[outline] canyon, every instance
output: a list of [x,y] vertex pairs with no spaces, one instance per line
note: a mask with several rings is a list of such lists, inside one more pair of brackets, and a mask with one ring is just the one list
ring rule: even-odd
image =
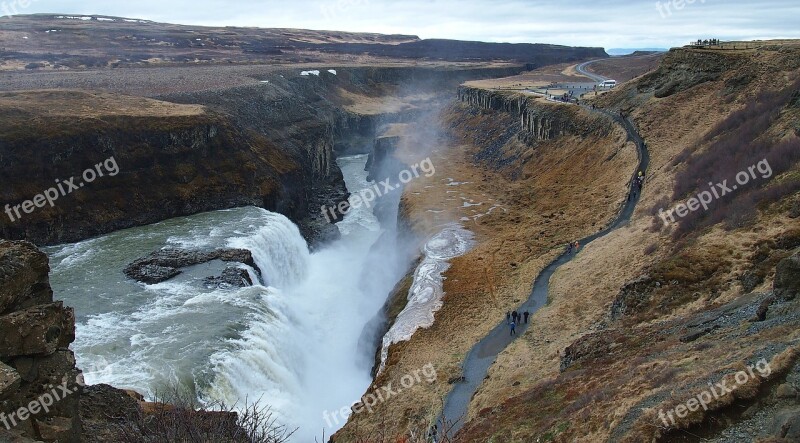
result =
[[[311,304],[311,294],[330,293],[353,305],[330,304],[330,320],[358,349],[343,362],[321,346],[330,375],[351,371],[346,382],[319,378],[313,387],[368,385],[363,394],[342,393],[319,400],[329,406],[352,396],[356,406],[390,386],[404,386],[395,396],[343,417],[330,442],[424,441],[433,424],[440,426],[441,441],[677,441],[757,439],[766,443],[798,439],[798,290],[800,119],[800,45],[793,41],[768,42],[744,51],[688,48],[609,59],[602,49],[427,40],[411,36],[312,31],[190,27],[102,16],[79,20],[50,15],[11,17],[3,30],[12,37],[0,65],[0,163],[4,179],[0,203],[12,207],[112,157],[120,169],[15,220],[0,216],[0,404],[4,413],[41,398],[44,386],[68,385],[74,391],[51,410],[0,431],[1,441],[111,441],[125,428],[146,434],[164,404],[106,385],[87,386],[73,350],[88,350],[75,331],[91,320],[63,303],[50,285],[64,281],[64,269],[87,260],[124,263],[137,280],[163,287],[138,286],[137,296],[170,288],[204,271],[217,294],[223,279],[250,280],[233,290],[245,300],[295,299]],[[580,249],[551,276],[547,298],[531,317],[531,325],[498,354],[467,403],[464,417],[441,417],[449,392],[465,380],[467,353],[529,298],[534,281],[573,241],[605,231],[627,204],[642,154],[630,132],[642,137],[650,157],[638,203],[630,219]],[[718,202],[711,210],[665,227],[656,212],[680,202],[709,180],[720,181],[762,159],[769,162],[772,176]],[[351,197],[355,181],[365,186],[391,180],[427,159],[435,167],[349,217],[341,212],[331,224],[321,208],[337,208]],[[575,71],[576,63],[601,58],[592,68],[597,75],[622,75],[618,88],[584,96],[579,105],[555,102],[535,91],[543,85],[592,82]],[[261,392],[283,400],[249,376],[266,369],[253,359],[289,339],[275,334],[266,348],[225,349],[225,375],[246,381],[224,393]],[[306,306],[293,312],[276,303],[250,311],[214,302],[229,315],[299,318],[267,325],[285,333],[311,329],[328,315]],[[712,383],[733,379],[762,360],[770,369],[701,409],[663,419]],[[90,243],[132,245],[109,260],[97,259]],[[202,410],[193,416],[230,430],[235,416]],[[211,250],[196,250],[184,226],[201,227]],[[335,278],[342,277],[336,290],[302,280],[306,274]],[[205,394],[223,389],[199,376],[194,387]],[[128,290],[121,264],[110,285]],[[315,331],[302,347],[319,345],[323,331]],[[346,277],[344,256],[360,264]],[[63,286],[74,301],[81,288]],[[253,228],[261,222],[275,229],[265,233]],[[401,381],[424,372],[411,387]],[[359,290],[371,297],[345,299]],[[207,303],[193,297],[178,304]]]

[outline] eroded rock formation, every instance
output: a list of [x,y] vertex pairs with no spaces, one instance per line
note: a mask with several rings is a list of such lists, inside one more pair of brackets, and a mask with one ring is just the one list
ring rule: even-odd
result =
[[[180,274],[182,268],[205,263],[215,260],[220,260],[226,262],[238,262],[252,267],[258,273],[262,272],[256,264],[250,251],[242,249],[219,249],[212,251],[191,251],[171,248],[156,251],[143,258],[138,259],[126,267],[123,271],[128,277],[142,283],[154,284],[166,281]],[[211,281],[218,283],[234,281],[231,277],[239,273],[228,273],[223,275],[224,279]]]
[[49,265],[46,255],[27,242],[10,242],[0,240],[0,415],[0,441],[80,442],[79,395],[83,388],[83,380],[69,346],[75,338],[75,320],[72,308],[64,307],[61,302],[54,302],[48,278]]

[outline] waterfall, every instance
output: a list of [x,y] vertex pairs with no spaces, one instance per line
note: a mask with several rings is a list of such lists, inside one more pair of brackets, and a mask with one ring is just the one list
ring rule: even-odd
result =
[[[107,383],[117,387],[134,389],[152,400],[157,392],[177,386],[207,402],[221,401],[239,407],[255,402],[270,407],[279,423],[299,429],[291,441],[310,441],[338,430],[347,420],[336,413],[358,401],[371,383],[370,365],[363,363],[373,357],[375,350],[358,347],[365,326],[382,307],[388,294],[405,271],[405,263],[398,258],[401,247],[376,247],[379,238],[391,239],[367,206],[352,210],[341,223],[342,238],[311,254],[297,227],[283,215],[252,207],[210,212],[111,233],[86,242],[48,248],[52,266],[51,282],[56,293],[76,309],[76,340],[73,346],[80,367],[87,369],[87,383]],[[148,286],[128,280],[121,271],[131,262],[161,248],[196,249],[240,248],[250,250],[263,278],[244,288],[207,287],[203,280],[237,264],[209,263],[183,269],[183,274],[163,283]],[[355,192],[373,185],[366,180],[365,156],[338,159],[350,191]],[[255,271],[247,269],[252,279]]]
[[228,247],[250,250],[256,263],[262,271],[262,278],[269,287],[284,288],[290,287],[302,281],[307,275],[310,256],[307,244],[296,225],[283,215],[264,211],[264,225],[258,229],[254,234],[246,237],[234,238],[228,241]]

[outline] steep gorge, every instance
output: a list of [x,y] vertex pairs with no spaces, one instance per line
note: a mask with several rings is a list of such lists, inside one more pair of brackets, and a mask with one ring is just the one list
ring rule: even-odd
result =
[[54,186],[55,179],[66,180],[113,156],[119,167],[119,176],[103,177],[70,195],[63,195],[55,207],[34,208],[30,213],[0,217],[0,235],[8,239],[27,239],[42,245],[75,241],[124,228],[209,210],[254,205],[285,214],[298,223],[312,244],[337,237],[336,229],[320,216],[319,206],[336,204],[347,196],[341,174],[333,159],[340,153],[364,153],[381,124],[411,119],[443,93],[463,80],[504,75],[523,68],[388,68],[348,68],[303,75],[296,71],[272,71],[252,85],[220,90],[154,95],[158,101],[104,92],[33,91],[3,93],[0,99],[3,114],[0,159],[11,184],[0,190],[0,203],[14,207]]
[[[436,177],[414,181],[404,192],[400,212],[409,228],[423,239],[434,235],[447,223],[456,222],[475,234],[476,247],[452,262],[444,281],[444,305],[436,314],[433,326],[418,330],[410,340],[390,346],[386,367],[367,392],[375,394],[387,386],[397,386],[403,377],[429,364],[437,369],[436,381],[403,390],[402,394],[373,407],[374,414],[354,414],[346,427],[335,436],[335,441],[356,441],[376,435],[396,436],[425,433],[441,411],[443,397],[459,379],[464,353],[527,295],[535,275],[570,241],[598,231],[615,215],[627,194],[627,184],[636,164],[635,146],[626,142],[626,134],[607,117],[586,111],[574,105],[549,103],[519,94],[463,88],[440,114],[428,120],[443,128],[431,151],[422,150],[436,164]],[[426,142],[415,139],[414,134],[428,134],[425,124],[409,124],[410,140],[393,154],[402,159],[419,158],[413,147],[426,146]],[[553,131],[530,131],[532,120]],[[408,278],[397,289],[408,290]]]

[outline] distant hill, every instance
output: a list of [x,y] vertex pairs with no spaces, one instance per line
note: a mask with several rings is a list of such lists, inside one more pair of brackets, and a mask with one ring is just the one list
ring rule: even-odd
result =
[[638,52],[643,52],[647,53],[654,52],[666,52],[670,49],[666,48],[612,48],[605,51],[612,56],[629,55]]
[[574,47],[545,44],[518,44],[471,42],[452,40],[424,40],[412,35],[388,35],[331,31],[229,27],[209,27],[168,24],[136,19],[94,15],[36,14],[3,18],[3,37],[0,70],[78,69],[133,66],[191,64],[315,63],[320,61],[377,59],[442,61],[449,62],[509,62],[540,65],[608,56],[602,48]]

